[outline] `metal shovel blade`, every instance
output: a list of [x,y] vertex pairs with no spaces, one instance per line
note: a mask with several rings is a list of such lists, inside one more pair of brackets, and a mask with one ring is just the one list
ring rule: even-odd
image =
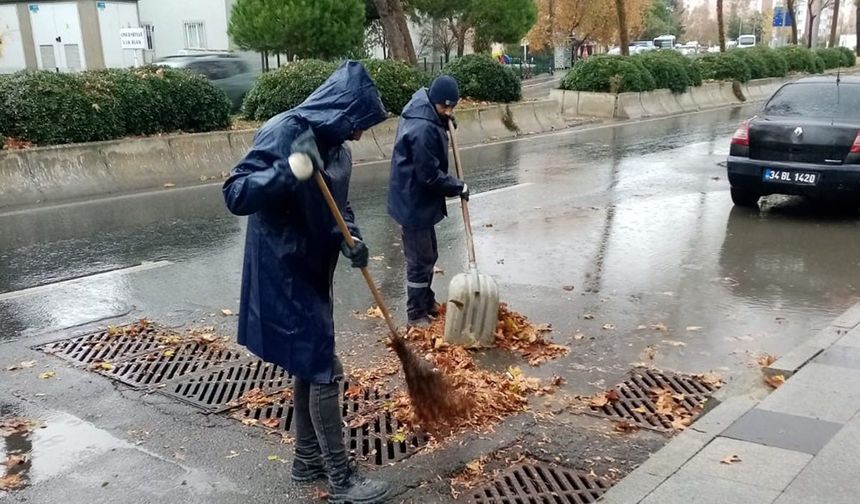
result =
[[451,281],[449,287],[449,298],[446,312],[445,341],[450,344],[463,346],[471,348],[478,347],[490,347],[495,346],[495,332],[498,321],[499,299],[499,288],[493,277],[479,273],[476,268],[472,268],[468,273],[458,274]]

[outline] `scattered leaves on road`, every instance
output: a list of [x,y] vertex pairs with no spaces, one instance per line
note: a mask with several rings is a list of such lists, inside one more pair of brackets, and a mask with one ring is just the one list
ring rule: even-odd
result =
[[6,369],[9,371],[13,371],[31,368],[35,366],[37,362],[35,359],[31,361],[24,361],[17,364],[11,366]]
[[167,188],[172,188],[176,187],[176,184],[174,183],[166,183],[162,185],[164,186],[162,187]]
[[233,310],[227,309],[226,308],[221,310],[222,315],[227,316],[233,316],[234,314]]
[[763,377],[764,382],[772,388],[776,389],[785,383],[786,379],[785,379],[784,375],[775,375],[771,376],[765,375]]
[[279,456],[277,455],[269,455],[267,458],[267,460],[272,461],[277,461],[279,460]]
[[776,361],[778,357],[765,353],[758,357],[756,361],[757,365],[762,368],[768,367]]
[[630,422],[625,420],[617,421],[613,422],[614,424],[614,431],[622,433],[630,433],[635,432],[639,430],[638,426]]
[[22,455],[9,455],[6,460],[0,463],[2,465],[9,469],[16,467],[19,465],[24,464],[27,460],[26,456]]
[[376,306],[373,306],[366,311],[366,316],[371,318],[384,319],[384,315],[380,307]]
[[723,386],[724,382],[722,377],[719,373],[710,372],[708,373],[697,374],[693,376],[702,383],[712,387],[713,388],[719,388]]
[[565,291],[570,292],[575,290],[575,286],[573,285],[566,285],[561,288]]
[[652,324],[650,327],[651,330],[662,332],[668,332],[668,327],[661,323],[657,323],[659,324]]
[[616,328],[617,327],[613,324],[609,323],[605,324],[602,327],[603,330],[615,330]]
[[742,460],[739,456],[735,455],[729,455],[722,459],[721,459],[720,463],[722,464],[729,465],[742,462]]
[[655,359],[657,352],[656,345],[648,345],[643,351],[641,358],[644,360],[652,361]]
[[686,347],[687,343],[679,341],[669,340],[662,340],[662,343],[668,345],[676,347]]
[[445,273],[444,269],[441,268],[437,266],[434,266],[433,273],[435,275],[444,275]]
[[686,329],[686,331],[691,332],[697,332],[702,330],[704,328],[700,326],[688,326]]
[[364,389],[360,385],[356,384],[351,384],[345,392],[345,397],[349,399],[357,399],[364,394]]
[[47,372],[40,373],[37,378],[41,379],[46,380],[54,378],[56,376],[56,372],[54,371],[45,371]]
[[329,493],[325,490],[318,487],[313,490],[312,499],[316,501],[327,501],[329,498]]
[[268,395],[260,388],[255,388],[244,393],[239,399],[228,404],[232,407],[239,406],[243,406],[249,409],[260,409],[265,407],[274,403],[274,399],[272,396]]
[[6,437],[13,434],[26,434],[41,426],[39,422],[23,418],[9,418],[0,422],[0,437]]

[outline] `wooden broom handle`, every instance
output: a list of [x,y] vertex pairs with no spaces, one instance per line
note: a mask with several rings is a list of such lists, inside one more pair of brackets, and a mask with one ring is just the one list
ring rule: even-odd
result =
[[[314,178],[332,214],[335,219],[347,245],[351,248],[355,247],[355,241],[332,195],[319,170],[314,170]],[[361,272],[368,286],[377,305],[380,309],[391,333],[392,340],[400,337],[392,318],[385,304],[381,293],[378,289],[367,267],[361,267]]]
[[[476,257],[475,248],[469,210],[468,202],[461,197],[460,199],[466,234],[468,251],[468,255],[470,267],[476,267]],[[455,165],[456,173],[459,179],[463,182],[464,176],[453,121],[449,119],[448,127]]]

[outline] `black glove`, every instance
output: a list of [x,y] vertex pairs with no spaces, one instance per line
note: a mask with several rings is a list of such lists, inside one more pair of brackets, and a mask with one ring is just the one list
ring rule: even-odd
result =
[[468,202],[470,198],[470,194],[469,190],[468,185],[464,183],[463,188],[460,195],[461,199],[462,199]]
[[365,244],[360,240],[354,237],[355,247],[350,248],[345,239],[341,245],[342,254],[351,261],[351,266],[354,268],[367,268],[369,261],[369,250]]
[[315,170],[321,170],[323,167],[323,161],[318,149],[314,133],[310,129],[297,137],[291,145],[291,151],[294,153],[302,153],[307,155],[311,160]]

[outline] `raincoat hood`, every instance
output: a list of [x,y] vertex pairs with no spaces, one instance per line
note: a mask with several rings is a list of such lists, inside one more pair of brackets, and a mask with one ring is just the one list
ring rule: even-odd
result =
[[402,112],[403,119],[423,119],[441,125],[441,121],[437,112],[429,97],[427,88],[422,88],[415,92],[412,98]]
[[387,113],[381,101],[379,91],[363,65],[355,61],[346,61],[315,91],[302,103],[292,111],[294,115],[302,118],[308,123],[320,139],[331,145],[341,144],[349,139],[356,130],[367,130],[385,120]]

